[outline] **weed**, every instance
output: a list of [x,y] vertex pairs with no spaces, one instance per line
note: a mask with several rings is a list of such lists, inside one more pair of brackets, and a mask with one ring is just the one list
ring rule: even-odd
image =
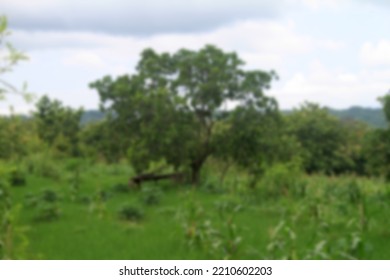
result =
[[297,196],[305,197],[306,193],[306,186],[302,180],[301,172],[298,165],[293,163],[289,163],[287,164],[277,164],[273,166],[266,170],[264,175],[261,181],[261,186],[267,197],[275,197],[286,196],[291,193]]
[[26,184],[26,177],[24,173],[19,169],[16,169],[16,168],[11,171],[10,171],[9,175],[10,185],[13,186],[25,186]]
[[44,189],[42,192],[42,200],[46,202],[52,203],[57,201],[59,199],[58,196],[57,192],[51,189]]
[[144,204],[147,205],[156,205],[160,204],[162,195],[162,192],[159,190],[154,189],[156,188],[144,187],[142,189],[142,193],[141,197]]
[[121,207],[118,212],[119,216],[122,220],[134,222],[138,222],[142,220],[144,217],[143,211],[140,208],[133,205],[130,205],[128,204]]
[[130,190],[129,186],[125,184],[121,183],[113,185],[112,190],[113,192],[122,193],[128,193]]
[[297,251],[296,246],[296,242],[297,236],[291,225],[289,225],[286,221],[282,219],[277,226],[271,229],[270,234],[270,240],[266,248],[269,255],[268,258],[273,259],[298,259]]
[[61,177],[62,172],[57,162],[53,160],[50,154],[44,153],[35,153],[37,154],[32,154],[23,159],[22,166],[27,172],[55,180],[60,180],[62,176]]
[[61,213],[60,209],[58,206],[58,205],[51,203],[40,203],[37,208],[37,212],[35,216],[35,220],[41,222],[47,222],[56,220],[60,217]]

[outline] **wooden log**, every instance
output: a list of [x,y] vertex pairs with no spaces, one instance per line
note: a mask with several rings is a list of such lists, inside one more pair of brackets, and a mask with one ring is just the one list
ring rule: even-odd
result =
[[130,187],[134,186],[140,187],[141,184],[146,181],[157,181],[166,179],[181,180],[183,179],[184,175],[183,173],[177,173],[159,174],[151,173],[147,173],[145,174],[141,174],[130,179],[129,184]]

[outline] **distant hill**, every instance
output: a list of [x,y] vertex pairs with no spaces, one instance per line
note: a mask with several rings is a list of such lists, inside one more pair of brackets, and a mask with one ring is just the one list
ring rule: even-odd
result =
[[[356,106],[354,106],[347,109],[336,109],[328,108],[329,112],[333,115],[342,119],[347,119],[361,121],[373,127],[380,128],[386,128],[386,121],[382,109],[378,108],[367,108]],[[100,120],[104,117],[104,113],[103,113],[98,110],[86,110],[83,115],[81,121],[84,124]],[[286,110],[285,113],[291,112],[290,110]]]
[[102,119],[103,119],[105,114],[102,112],[98,110],[86,110],[82,116],[81,119],[81,123],[84,124],[101,120]]
[[361,121],[370,125],[374,127],[380,128],[384,128],[387,126],[384,114],[381,108],[366,108],[354,106],[347,109],[339,110],[328,108],[329,112],[333,115],[338,117],[342,119],[347,119]]

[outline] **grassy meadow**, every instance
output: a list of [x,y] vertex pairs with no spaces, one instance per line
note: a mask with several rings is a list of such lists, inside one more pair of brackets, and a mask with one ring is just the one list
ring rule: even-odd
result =
[[278,165],[268,170],[251,189],[251,179],[242,171],[231,167],[223,177],[217,165],[209,162],[203,172],[201,185],[194,186],[168,180],[145,183],[139,188],[129,187],[127,182],[134,173],[127,163],[115,164],[100,164],[78,159],[51,160],[39,154],[29,156],[19,163],[2,163],[0,168],[8,170],[13,209],[10,215],[13,222],[4,239],[6,257],[14,259],[390,259],[390,186],[379,179],[367,179],[350,176],[334,177],[303,175],[292,166]]

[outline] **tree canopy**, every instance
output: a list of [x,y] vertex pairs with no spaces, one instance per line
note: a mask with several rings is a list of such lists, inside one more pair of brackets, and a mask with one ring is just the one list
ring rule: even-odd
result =
[[[264,91],[269,88],[276,75],[273,71],[251,70],[243,70],[244,63],[234,52],[228,53],[214,46],[208,45],[198,51],[182,49],[173,54],[165,53],[160,54],[151,49],[144,50],[138,63],[135,74],[121,76],[115,79],[107,76],[89,85],[98,91],[102,109],[112,113],[112,122],[125,137],[121,137],[125,143],[117,143],[127,149],[131,163],[139,173],[144,172],[152,161],[164,161],[175,168],[189,171],[192,182],[197,182],[201,168],[207,159],[216,153],[218,146],[222,144],[220,139],[229,136],[229,129],[234,123],[234,119],[240,118],[248,112],[256,112],[256,117],[277,115],[278,107],[275,99],[265,96]],[[246,138],[248,145],[241,148],[250,149],[253,153],[257,148],[256,143],[252,143]],[[221,119],[225,119],[227,129],[216,129]],[[248,127],[244,121],[236,133],[243,133]],[[253,129],[250,133],[258,133]]]
[[28,84],[24,83],[22,88],[20,89],[5,80],[1,76],[4,74],[12,71],[15,65],[17,65],[21,61],[29,59],[25,54],[16,49],[7,39],[11,33],[8,28],[8,21],[6,16],[0,16],[0,99],[3,99],[6,93],[14,93],[19,94],[23,97],[28,101],[32,99],[32,94],[27,92],[27,85]]

